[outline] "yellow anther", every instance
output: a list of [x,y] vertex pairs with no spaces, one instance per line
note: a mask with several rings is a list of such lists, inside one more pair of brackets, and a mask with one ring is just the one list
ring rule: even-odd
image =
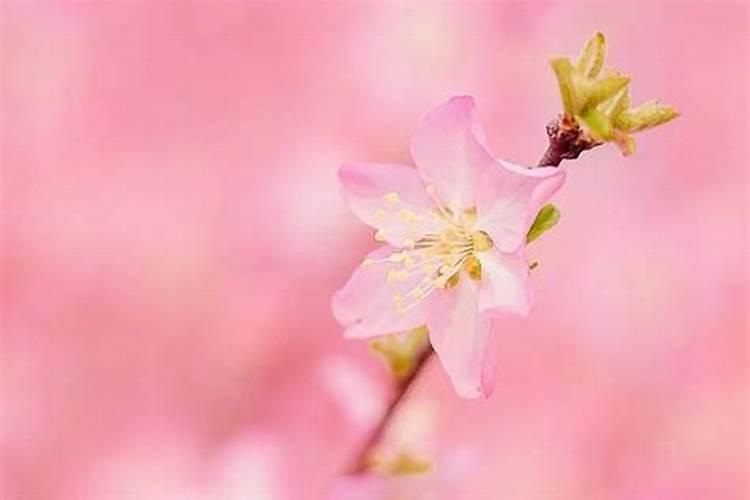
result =
[[395,263],[403,261],[406,257],[406,255],[400,252],[396,252],[398,253],[391,254],[389,257],[389,261]]
[[459,273],[457,272],[445,280],[443,285],[442,286],[447,289],[455,287],[458,283],[459,279]]
[[475,206],[471,208],[463,211],[462,218],[462,223],[467,226],[473,226],[477,219],[477,210]]
[[375,240],[381,242],[385,241],[386,240],[386,236],[384,232],[380,230],[379,230],[375,232],[374,238]]
[[409,273],[404,270],[395,271],[397,270],[389,270],[387,277],[387,282],[392,283],[398,281],[403,281],[408,278]]
[[479,251],[479,252],[488,250],[492,248],[494,244],[492,240],[486,232],[482,231],[477,231],[472,234],[472,243],[474,251]]
[[374,260],[370,258],[366,258],[362,263],[362,264],[364,267],[368,267],[374,264]]
[[425,217],[421,216],[410,210],[403,209],[398,214],[399,218],[408,224],[415,224],[421,222]]
[[450,265],[442,265],[437,269],[435,278],[434,279],[434,283],[441,288],[449,288],[456,285],[459,274],[459,268],[455,267],[455,262]]
[[466,261],[464,265],[464,269],[471,279],[476,281],[480,281],[482,276],[482,269],[481,262],[476,257],[472,255]]
[[384,194],[384,199],[389,202],[392,203],[396,203],[400,200],[399,196],[396,192],[392,192],[385,195]]

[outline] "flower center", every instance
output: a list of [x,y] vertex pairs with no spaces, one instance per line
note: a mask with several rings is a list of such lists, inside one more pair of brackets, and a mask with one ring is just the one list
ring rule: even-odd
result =
[[475,208],[461,211],[449,209],[441,204],[434,196],[434,192],[428,188],[428,192],[435,200],[437,209],[429,215],[442,222],[440,231],[425,234],[416,241],[409,241],[403,249],[379,260],[366,260],[364,264],[383,263],[397,264],[387,274],[388,282],[413,281],[420,278],[411,289],[404,293],[396,293],[392,299],[397,313],[403,313],[411,309],[434,291],[441,288],[448,289],[457,285],[462,270],[472,279],[479,281],[482,276],[481,263],[476,254],[493,248],[493,241],[487,233],[473,229],[477,216]]

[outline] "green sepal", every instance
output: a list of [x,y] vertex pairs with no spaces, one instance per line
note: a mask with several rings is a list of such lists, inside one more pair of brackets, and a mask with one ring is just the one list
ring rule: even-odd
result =
[[403,335],[395,334],[382,337],[375,340],[370,343],[371,349],[385,360],[392,375],[397,381],[403,380],[409,376],[415,368],[415,363],[419,355],[427,346],[429,342],[427,328],[423,326],[414,329]]
[[533,223],[527,233],[526,240],[529,243],[535,240],[545,232],[556,225],[560,218],[560,212],[553,204],[547,204],[540,209]]

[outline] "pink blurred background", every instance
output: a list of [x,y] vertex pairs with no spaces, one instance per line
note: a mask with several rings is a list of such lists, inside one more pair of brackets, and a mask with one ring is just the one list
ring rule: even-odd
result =
[[496,155],[521,163],[536,162],[546,144],[544,125],[560,108],[547,56],[574,53],[596,28],[610,40],[610,62],[631,75],[634,101],[660,98],[682,109],[680,120],[638,137],[638,154],[624,160],[613,146],[598,148],[574,163],[557,203],[564,216],[559,226],[532,246],[537,303],[530,319],[496,323],[501,363],[495,395],[488,401],[459,400],[439,365],[432,363],[414,392],[412,404],[433,408],[433,444],[442,456],[465,454],[474,457],[451,475],[452,499],[739,499],[747,495],[747,409],[748,9],[744,3],[462,3],[111,3],[4,2],[2,6],[2,397],[0,439],[3,500],[323,499],[376,417],[389,386],[383,368],[362,342],[345,341],[329,310],[329,298],[373,244],[370,231],[350,215],[338,193],[336,170],[343,161],[409,162],[408,141],[420,116],[452,94],[473,94]]

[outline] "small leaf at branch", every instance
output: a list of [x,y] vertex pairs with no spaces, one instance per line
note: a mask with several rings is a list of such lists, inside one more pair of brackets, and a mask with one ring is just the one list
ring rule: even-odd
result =
[[614,120],[630,108],[630,99],[627,85],[603,104],[603,112],[612,120]]
[[558,209],[553,204],[547,204],[540,209],[536,217],[527,234],[526,241],[529,243],[535,240],[545,232],[553,227],[559,221],[560,213]]
[[577,61],[577,71],[588,77],[593,78],[597,77],[603,65],[606,54],[606,41],[604,35],[598,31],[586,43]]
[[568,115],[572,116],[578,113],[579,105],[572,79],[574,72],[574,68],[569,59],[565,58],[556,58],[549,61],[556,75],[563,104],[564,110]]
[[[604,66],[607,49],[606,39],[602,33],[596,32],[586,43],[577,59],[572,63],[570,59],[563,57],[554,58],[550,62],[557,78],[564,109],[563,119],[586,132],[580,136],[591,145],[607,142],[614,142],[625,156],[635,153],[635,141],[630,134],[662,125],[680,115],[676,108],[653,101],[631,109],[629,89],[630,78],[613,68]],[[579,146],[576,151],[571,151],[560,159],[576,158],[581,150]],[[580,140],[569,143],[580,146]],[[550,161],[545,157],[544,161]]]
[[584,92],[585,106],[590,109],[611,98],[627,86],[630,80],[629,77],[622,75],[614,75],[594,80],[588,80],[583,88]]
[[651,101],[640,105],[621,114],[616,121],[616,126],[622,130],[629,132],[635,132],[654,127],[667,122],[679,116],[679,111],[672,106],[661,104],[655,101]]
[[612,127],[608,118],[602,113],[596,109],[590,109],[581,116],[591,135],[591,136],[600,141],[605,141],[611,139],[612,135]]

